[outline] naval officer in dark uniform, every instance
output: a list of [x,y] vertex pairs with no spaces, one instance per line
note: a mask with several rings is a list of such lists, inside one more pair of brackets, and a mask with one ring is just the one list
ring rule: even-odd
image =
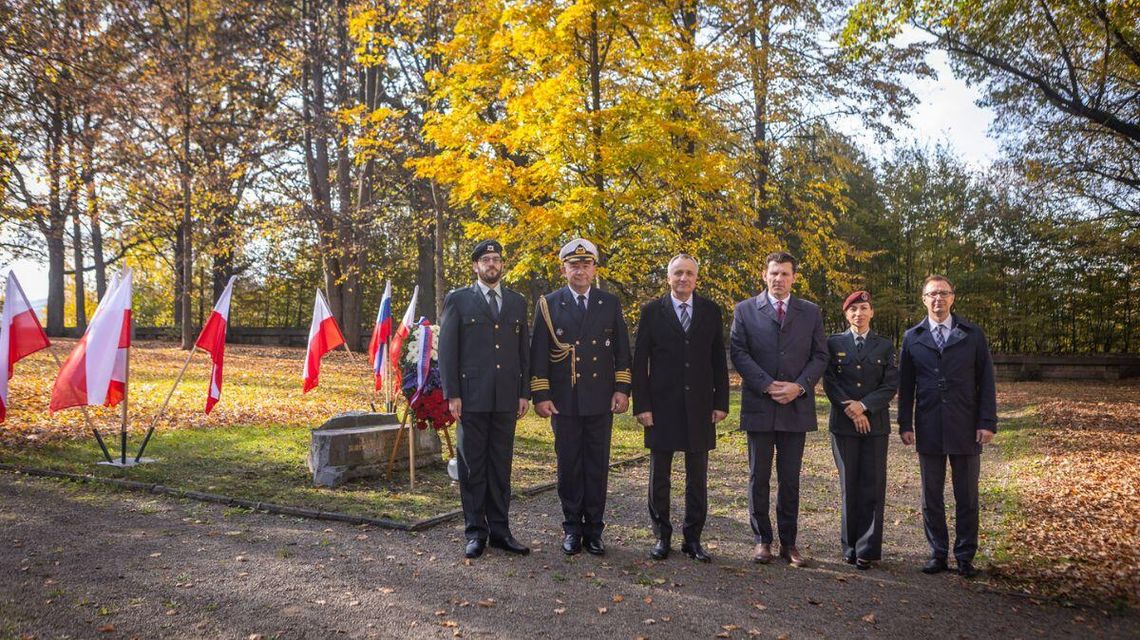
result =
[[477,244],[471,256],[477,279],[473,286],[452,290],[444,300],[438,351],[443,391],[452,414],[459,422],[457,430],[458,471],[466,537],[465,554],[468,559],[482,555],[489,540],[491,546],[512,553],[526,555],[530,551],[513,537],[508,522],[511,471],[516,421],[527,413],[529,405],[527,303],[521,295],[502,286],[500,280],[504,267],[502,245],[496,241],[488,240]]
[[850,329],[828,337],[829,362],[823,378],[823,385],[831,404],[829,423],[834,457],[839,473],[842,504],[840,537],[845,561],[862,570],[870,569],[873,562],[881,560],[888,446],[890,427],[889,405],[897,390],[898,372],[894,348],[891,341],[875,333],[869,325],[874,314],[870,293],[856,290],[845,299],[842,308]]
[[559,253],[567,286],[540,298],[535,314],[531,351],[531,391],[538,415],[551,418],[557,459],[557,485],[564,516],[564,538],[562,548],[567,555],[577,554],[583,547],[594,556],[606,553],[602,540],[613,414],[627,411],[631,386],[631,351],[627,329],[617,297],[593,286],[598,256],[596,245],[580,237],[564,245]]

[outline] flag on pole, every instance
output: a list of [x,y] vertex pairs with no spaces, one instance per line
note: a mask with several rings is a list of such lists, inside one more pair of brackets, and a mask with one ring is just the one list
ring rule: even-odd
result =
[[420,323],[422,335],[417,345],[416,364],[416,389],[414,394],[409,402],[413,403],[418,399],[426,384],[429,376],[431,359],[433,336],[432,326],[428,320],[421,318]]
[[85,333],[64,362],[56,379],[51,393],[50,410],[54,412],[69,407],[84,405],[96,406],[100,405],[113,406],[122,400],[125,392],[127,352],[130,346],[131,316],[132,273],[128,268],[120,279],[116,279],[99,304]]
[[236,276],[231,276],[225,288],[219,297],[208,320],[204,325],[195,344],[199,348],[210,353],[212,362],[212,369],[209,387],[205,407],[205,413],[209,414],[214,406],[220,399],[222,380],[225,342],[232,291],[233,286]]
[[413,295],[398,327],[393,336],[390,357],[393,373],[394,386],[398,389],[402,387],[402,380],[400,360],[403,344],[414,324],[414,316],[418,295],[418,284],[413,291]]
[[317,288],[314,306],[312,321],[309,333],[306,356],[303,371],[303,394],[318,385],[320,363],[322,356],[345,343],[343,336],[329,308],[321,291]]
[[0,372],[0,423],[5,420],[7,407],[9,403],[8,382],[13,375],[15,363],[24,357],[50,346],[50,342],[14,273],[10,270],[6,281],[4,306],[0,320],[0,366],[4,367]]
[[391,284],[388,280],[382,298],[374,329],[369,346],[369,353],[375,377],[375,389],[379,391],[382,387],[383,377],[385,373],[385,365],[388,355],[388,344],[392,334]]

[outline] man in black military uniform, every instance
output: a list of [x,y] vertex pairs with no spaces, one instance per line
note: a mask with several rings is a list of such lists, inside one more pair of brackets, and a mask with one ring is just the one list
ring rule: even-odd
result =
[[870,293],[856,290],[844,300],[843,310],[850,329],[828,337],[829,361],[822,383],[831,403],[829,423],[834,458],[839,472],[842,503],[841,538],[844,560],[862,570],[871,569],[872,563],[881,559],[888,448],[890,425],[889,405],[897,390],[898,372],[893,342],[873,332],[870,326],[874,313]]
[[538,415],[551,418],[556,450],[558,491],[564,514],[563,552],[571,556],[585,547],[590,554],[602,555],[605,551],[601,536],[603,530],[613,414],[627,411],[631,384],[631,354],[628,333],[617,297],[593,286],[598,252],[593,242],[578,238],[563,246],[559,254],[568,286],[540,298],[536,311],[531,346],[531,391]]
[[477,245],[472,254],[473,268],[478,278],[472,286],[451,291],[444,300],[438,351],[443,391],[452,414],[459,422],[457,430],[459,483],[465,522],[466,558],[482,556],[489,539],[491,546],[516,554],[526,554],[530,551],[512,536],[508,523],[510,481],[516,420],[526,414],[529,406],[527,380],[529,352],[526,301],[522,296],[501,286],[500,279],[503,272],[503,248],[497,241],[489,240]]

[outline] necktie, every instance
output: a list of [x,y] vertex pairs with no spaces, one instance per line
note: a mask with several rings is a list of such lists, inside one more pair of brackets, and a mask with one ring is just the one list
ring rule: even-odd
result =
[[858,336],[856,340],[856,342],[857,350],[860,351],[864,348],[865,338],[862,336]]
[[935,341],[939,351],[943,350],[945,342],[944,332],[945,328],[943,325],[937,325],[935,328]]
[[577,304],[579,312],[584,316],[586,312],[587,308],[586,301],[586,296],[582,294],[577,295]]
[[684,331],[687,332],[691,324],[691,317],[688,311],[688,303],[682,303],[679,305],[680,309],[680,322]]
[[785,317],[784,302],[779,300],[776,302],[777,308],[777,316],[778,322],[782,325],[784,321]]
[[492,318],[497,322],[499,319],[500,310],[498,300],[498,295],[494,289],[488,290],[489,303],[490,305]]

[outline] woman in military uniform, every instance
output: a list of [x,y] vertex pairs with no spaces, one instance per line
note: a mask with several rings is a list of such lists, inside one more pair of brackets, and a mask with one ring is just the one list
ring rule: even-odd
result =
[[842,501],[841,540],[845,561],[862,570],[869,569],[881,556],[888,442],[890,431],[889,405],[897,390],[898,372],[893,342],[871,331],[870,324],[874,314],[870,293],[856,290],[844,300],[843,310],[850,329],[830,336],[828,340],[830,360],[822,382],[831,403],[829,423],[833,452],[839,474]]

